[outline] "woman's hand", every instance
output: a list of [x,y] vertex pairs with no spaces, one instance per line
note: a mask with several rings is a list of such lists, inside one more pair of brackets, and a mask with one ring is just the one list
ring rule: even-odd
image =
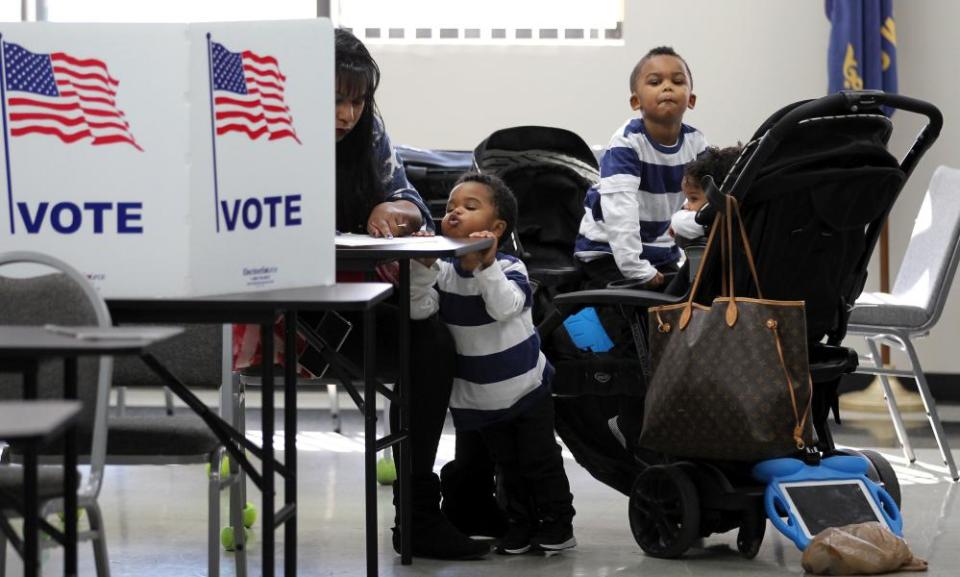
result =
[[[429,268],[436,262],[437,258],[433,257],[428,257],[426,258],[417,258],[413,259],[421,264],[426,267]],[[432,231],[422,230],[418,230],[413,232],[410,236],[421,237],[432,237],[436,235]]]
[[492,245],[486,250],[468,253],[460,258],[461,267],[465,270],[470,271],[474,271],[481,268],[485,269],[494,264],[496,260],[496,254],[498,246],[498,238],[493,232],[489,231],[472,232],[468,238],[489,238],[493,240]]
[[417,206],[412,202],[404,200],[382,202],[376,205],[368,216],[367,231],[370,236],[388,238],[409,235],[421,228],[422,224],[422,216]]

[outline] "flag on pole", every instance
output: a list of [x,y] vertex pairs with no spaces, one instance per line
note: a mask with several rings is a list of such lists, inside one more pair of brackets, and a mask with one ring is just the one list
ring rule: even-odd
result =
[[15,43],[3,42],[3,70],[6,92],[10,137],[18,137],[30,134],[42,134],[58,137],[63,143],[71,144],[89,139],[92,145],[129,144],[142,152],[131,131],[129,122],[117,104],[118,80],[111,75],[104,61],[93,58],[79,58],[63,52],[34,53]]
[[[832,24],[828,52],[828,94],[843,90],[857,90],[876,89],[891,93],[897,93],[896,40],[896,30],[893,15],[892,0],[826,0],[825,6],[826,14]],[[889,115],[892,111],[884,110]]]
[[285,76],[281,72],[276,58],[257,54],[248,50],[233,53],[218,42],[211,42],[212,82],[214,94],[214,111],[217,135],[239,131],[254,140],[266,135],[270,141],[290,137],[300,144],[293,124],[293,119],[284,97]]

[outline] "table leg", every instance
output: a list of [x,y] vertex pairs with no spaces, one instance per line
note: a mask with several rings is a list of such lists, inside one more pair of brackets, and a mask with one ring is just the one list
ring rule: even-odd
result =
[[23,551],[24,573],[25,577],[38,577],[40,573],[39,534],[39,515],[40,511],[38,485],[38,444],[33,442],[24,445],[23,465],[24,469],[23,502],[23,516],[24,520],[23,537]]
[[364,410],[364,437],[365,441],[364,462],[365,477],[366,547],[367,577],[374,577],[378,576],[378,534],[376,460],[377,462],[376,402],[377,392],[374,372],[375,338],[375,325],[372,310],[366,310],[363,314],[364,341],[363,346]]
[[37,399],[37,376],[39,368],[38,363],[30,363],[24,370],[23,374],[24,378],[23,385],[23,392],[22,397],[26,400],[32,400]]
[[290,311],[285,314],[285,345],[284,420],[284,463],[286,471],[284,482],[284,491],[285,505],[292,508],[293,513],[285,519],[284,564],[285,575],[294,576],[297,570],[297,519],[298,515],[297,504],[297,450],[296,446],[297,426],[297,369],[296,344],[297,311]]
[[[64,512],[65,534],[64,557],[64,572],[67,577],[77,576],[77,533],[78,501],[77,494],[78,482],[77,459],[78,450],[77,441],[77,429],[75,425],[71,425],[65,433],[64,446]],[[65,374],[64,387],[64,395],[66,399],[74,400],[78,398],[78,358],[65,358],[64,365]]]
[[274,482],[275,460],[273,443],[274,429],[274,384],[273,377],[274,343],[273,324],[261,324],[262,407],[262,432],[263,436],[262,447],[263,451],[262,460],[262,560],[264,577],[273,577],[275,570],[275,535]]
[[400,259],[399,264],[399,294],[400,328],[399,351],[400,381],[399,385],[400,427],[408,435],[399,443],[400,451],[400,459],[398,480],[400,484],[399,498],[400,510],[401,552],[401,564],[406,565],[412,564],[412,494],[411,479],[412,457],[410,407],[412,395],[412,384],[410,365],[410,266],[409,259]]

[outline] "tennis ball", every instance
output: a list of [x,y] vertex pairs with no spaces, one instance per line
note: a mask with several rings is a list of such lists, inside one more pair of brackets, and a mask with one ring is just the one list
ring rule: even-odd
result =
[[[230,463],[229,456],[224,456],[221,461],[220,468],[220,473],[221,479],[227,478],[230,474]],[[207,476],[209,477],[211,473],[211,466],[208,462],[205,468]]]
[[396,481],[397,477],[396,467],[392,458],[388,457],[383,457],[378,460],[376,471],[377,481],[382,485],[391,485]]
[[[221,529],[220,538],[221,543],[225,550],[230,551],[235,551],[235,546],[234,531],[233,527],[228,526]],[[252,541],[253,532],[246,528],[244,530],[244,537],[245,545],[248,545]]]
[[242,515],[243,519],[243,523],[246,528],[249,528],[253,526],[256,520],[257,516],[257,510],[253,503],[248,501],[245,505]]
[[[81,508],[77,508],[77,520],[82,520],[85,514],[85,509]],[[65,511],[61,511],[56,514],[61,522],[65,522]]]

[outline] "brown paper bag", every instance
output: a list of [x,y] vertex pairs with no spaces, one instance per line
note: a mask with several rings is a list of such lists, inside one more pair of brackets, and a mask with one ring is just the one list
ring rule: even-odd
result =
[[816,574],[827,575],[868,575],[902,571],[927,571],[927,562],[914,557],[904,540],[898,537],[878,522],[869,522],[827,529],[816,535],[805,550],[802,557],[802,565],[805,571]]

